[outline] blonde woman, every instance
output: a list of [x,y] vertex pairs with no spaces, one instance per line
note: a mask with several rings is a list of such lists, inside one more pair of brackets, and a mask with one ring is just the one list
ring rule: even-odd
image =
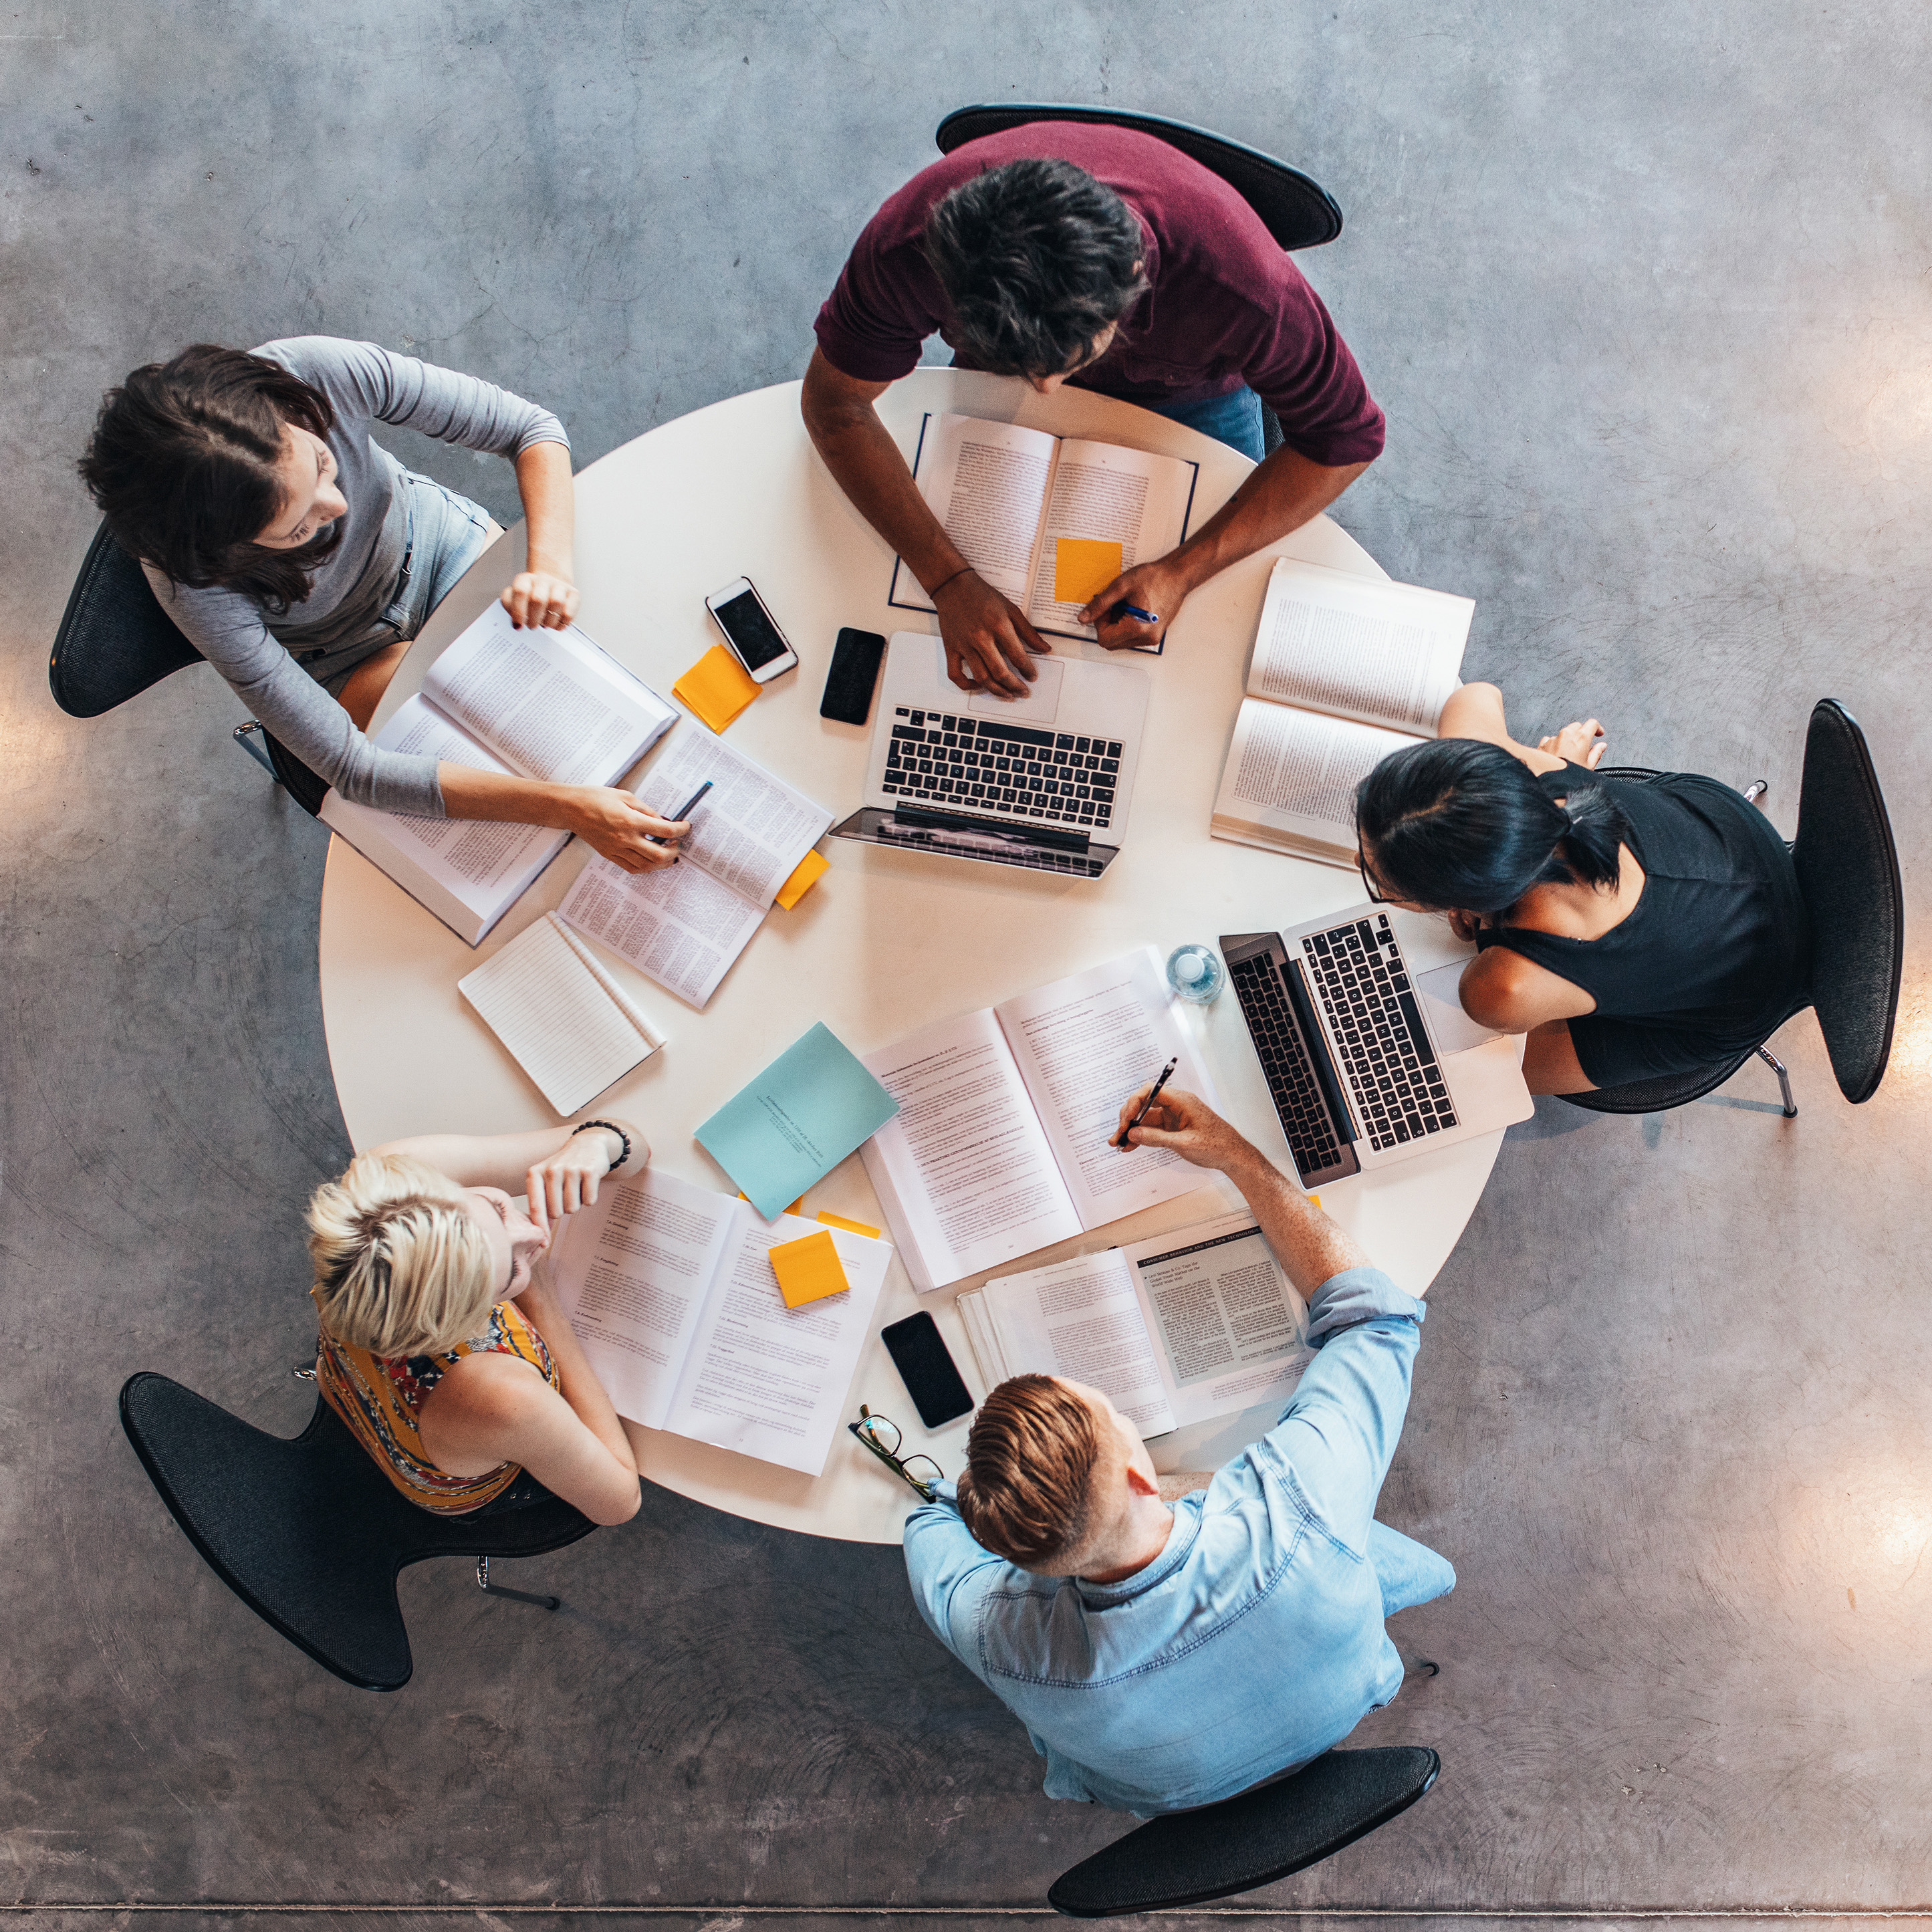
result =
[[443,1514],[515,1506],[535,1494],[524,1474],[601,1525],[626,1522],[640,1507],[639,1475],[632,1450],[552,1290],[544,1256],[556,1220],[595,1200],[603,1180],[640,1173],[650,1151],[640,1130],[626,1121],[600,1119],[557,1129],[488,1137],[435,1134],[395,1141],[357,1157],[340,1179],[318,1188],[307,1214],[320,1325],[316,1376],[322,1395],[397,1487],[414,1503]]

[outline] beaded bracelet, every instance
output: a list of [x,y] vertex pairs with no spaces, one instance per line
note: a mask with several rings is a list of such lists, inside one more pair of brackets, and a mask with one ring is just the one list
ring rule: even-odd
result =
[[571,1137],[593,1128],[601,1128],[616,1134],[621,1143],[622,1151],[619,1159],[608,1165],[606,1172],[613,1172],[627,1164],[631,1156],[632,1144],[628,1136],[621,1127],[610,1121],[593,1119],[584,1122],[573,1129]]

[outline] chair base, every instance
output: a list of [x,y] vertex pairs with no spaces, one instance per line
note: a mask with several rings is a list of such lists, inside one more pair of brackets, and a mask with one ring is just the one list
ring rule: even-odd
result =
[[561,1599],[556,1595],[531,1593],[490,1582],[488,1556],[479,1556],[477,1563],[477,1582],[480,1589],[492,1595],[510,1598],[555,1612],[561,1608]]

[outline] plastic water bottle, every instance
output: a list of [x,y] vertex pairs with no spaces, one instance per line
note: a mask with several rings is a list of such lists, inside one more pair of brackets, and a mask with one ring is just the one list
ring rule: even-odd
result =
[[1225,985],[1226,974],[1220,960],[1213,950],[1196,943],[1179,946],[1169,957],[1166,970],[1169,986],[1180,998],[1204,1005],[1216,998]]

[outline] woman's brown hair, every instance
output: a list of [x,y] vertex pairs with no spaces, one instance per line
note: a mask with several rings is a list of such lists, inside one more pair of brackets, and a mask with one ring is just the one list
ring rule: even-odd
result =
[[106,394],[80,472],[115,538],[129,554],[160,568],[175,583],[196,588],[228,586],[252,597],[276,617],[308,596],[312,570],[341,542],[341,522],[298,548],[280,551],[261,547],[255,538],[284,507],[278,465],[284,452],[284,425],[292,424],[324,436],[335,420],[328,400],[311,386],[272,360],[214,344],[193,344],[166,362],[143,365]]
[[1029,1373],[1010,1378],[995,1388],[981,1406],[968,1436],[966,1470],[956,1485],[958,1508],[969,1532],[984,1546],[1022,1568],[1050,1574],[1068,1574],[1060,1565],[1075,1557],[1089,1529],[1094,1482],[1101,1453],[1100,1435],[1092,1410],[1084,1400],[1052,1377]]

